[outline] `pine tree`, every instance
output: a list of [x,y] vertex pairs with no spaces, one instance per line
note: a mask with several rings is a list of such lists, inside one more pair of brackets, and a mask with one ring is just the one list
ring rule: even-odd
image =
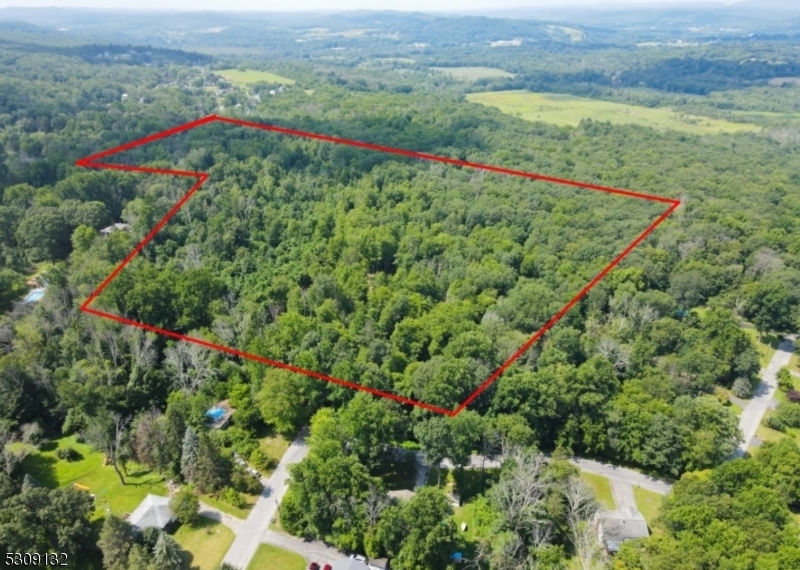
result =
[[159,537],[154,550],[153,565],[160,570],[184,570],[185,565],[181,549],[177,542],[169,535],[162,532]]
[[186,481],[193,482],[196,480],[197,465],[199,453],[199,439],[197,434],[192,427],[187,427],[185,433],[182,447],[181,464],[181,473]]
[[197,488],[202,492],[207,493],[217,491],[225,486],[230,477],[232,467],[230,461],[222,455],[213,440],[207,434],[201,434],[199,438],[199,449],[196,463],[195,474],[195,480]]
[[128,567],[128,554],[132,544],[132,530],[130,524],[113,514],[109,514],[105,520],[98,541],[98,545],[103,555],[104,568],[108,570],[126,570]]

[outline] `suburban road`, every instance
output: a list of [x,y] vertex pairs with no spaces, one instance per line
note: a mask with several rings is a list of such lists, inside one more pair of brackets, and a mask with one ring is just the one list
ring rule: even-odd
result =
[[289,477],[288,468],[292,464],[300,462],[308,453],[308,448],[305,441],[305,433],[301,433],[292,443],[282,458],[278,466],[268,480],[261,494],[246,520],[241,524],[234,540],[223,561],[243,570],[246,569],[260,544],[265,541],[270,523],[277,513],[279,505],[288,487],[288,481]]
[[744,438],[736,452],[735,456],[742,456],[747,451],[753,440],[760,424],[773,399],[777,386],[776,374],[780,368],[788,365],[794,348],[793,339],[784,339],[779,346],[767,367],[762,370],[761,381],[756,388],[753,397],[743,410],[740,417],[739,426]]
[[[569,461],[582,471],[606,477],[611,481],[617,481],[621,483],[636,486],[664,495],[669,493],[672,485],[667,481],[646,475],[632,469],[598,461],[573,457]],[[468,469],[479,469],[484,463],[483,456],[473,455]],[[496,459],[485,459],[485,468],[500,468],[501,462]],[[448,468],[454,468],[448,459],[442,462],[442,466]]]

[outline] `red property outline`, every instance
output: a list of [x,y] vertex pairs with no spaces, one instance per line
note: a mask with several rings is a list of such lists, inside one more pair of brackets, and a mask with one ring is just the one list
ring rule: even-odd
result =
[[[652,232],[680,205],[680,201],[654,195],[563,179],[539,174],[368,143],[214,115],[205,117],[83,158],[74,163],[81,167],[137,172],[195,178],[196,182],[189,190],[90,295],[80,308],[83,312],[180,340],[191,342],[204,347],[336,384],[450,416],[456,416],[471,403],[513,363]],[[419,159],[553,183],[667,204],[668,208],[595,277],[584,287],[521,347],[498,368],[454,410],[450,410],[320,373],[255,355],[168,330],[152,326],[89,307],[92,303],[122,270],[151,240],[174,215],[209,178],[207,173],[105,163],[99,160],[215,121],[300,137]]]

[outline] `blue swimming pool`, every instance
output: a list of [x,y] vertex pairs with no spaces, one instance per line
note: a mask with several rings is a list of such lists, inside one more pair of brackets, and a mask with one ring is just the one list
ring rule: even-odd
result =
[[29,292],[27,296],[24,298],[23,302],[26,303],[38,302],[44,296],[45,289],[39,288],[40,289],[35,289]]
[[208,410],[208,411],[204,414],[215,422],[219,421],[225,414],[225,410],[219,407],[215,407]]

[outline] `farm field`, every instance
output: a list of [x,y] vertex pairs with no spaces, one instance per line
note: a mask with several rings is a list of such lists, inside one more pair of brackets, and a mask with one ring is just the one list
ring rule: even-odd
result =
[[567,95],[546,93],[535,93],[524,91],[502,91],[498,92],[473,93],[466,96],[468,101],[497,108],[501,111],[527,120],[548,122],[563,126],[577,126],[581,120],[589,118],[599,121],[606,121],[616,124],[634,124],[662,130],[670,129],[700,135],[742,132],[758,132],[763,128],[753,124],[733,122],[683,114],[668,108],[652,108],[629,105]]
[[245,87],[251,84],[260,82],[277,83],[288,85],[296,84],[295,80],[269,72],[252,70],[243,71],[236,69],[225,69],[212,72],[223,77],[228,81],[239,87]]
[[497,68],[481,67],[431,67],[431,69],[442,72],[455,78],[473,81],[484,78],[499,77],[514,77],[514,74],[505,71]]
[[175,532],[174,537],[186,554],[187,562],[190,567],[202,570],[216,570],[227,552],[235,537],[232,531],[222,524],[208,519],[200,518],[195,528],[184,524]]

